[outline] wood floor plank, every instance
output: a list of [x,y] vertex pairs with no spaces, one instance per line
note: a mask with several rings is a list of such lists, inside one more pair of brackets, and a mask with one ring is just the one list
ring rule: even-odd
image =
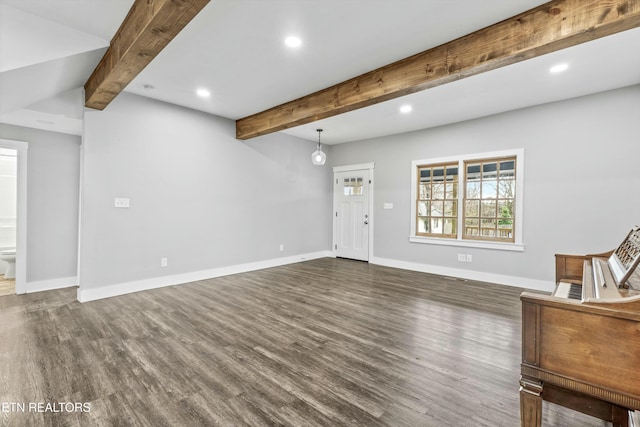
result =
[[[79,304],[72,289],[0,297],[0,402],[85,402],[90,404],[90,413],[24,413],[8,411],[0,413],[1,426],[159,426],[163,425],[276,426],[472,426],[510,427],[519,425],[520,300],[521,289],[389,268],[348,260],[327,258]],[[598,427],[604,423],[554,405],[545,405],[542,425]]]
[[9,295],[15,294],[16,291],[15,286],[15,279],[8,279],[4,278],[4,275],[0,275],[0,296]]

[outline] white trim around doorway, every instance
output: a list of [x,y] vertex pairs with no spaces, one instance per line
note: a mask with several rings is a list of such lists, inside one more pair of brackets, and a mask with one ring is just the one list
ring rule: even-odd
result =
[[[347,172],[363,170],[368,170],[370,182],[369,187],[369,216],[368,239],[368,259],[371,260],[374,256],[373,250],[374,246],[374,208],[374,183],[375,185],[374,173],[375,163],[366,163],[349,165],[337,166],[333,166],[333,175],[332,179],[336,180],[336,174],[342,172]],[[333,226],[332,249],[332,253],[334,257],[336,256],[337,234],[336,207],[336,195],[333,193],[333,201],[332,220]]]
[[28,142],[22,141],[0,139],[0,147],[17,150],[17,180],[16,233],[16,294],[23,294],[27,292],[27,284],[26,280],[27,270],[27,162]]

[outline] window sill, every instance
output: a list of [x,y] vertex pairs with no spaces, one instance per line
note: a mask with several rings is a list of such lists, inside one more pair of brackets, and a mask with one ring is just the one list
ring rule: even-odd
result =
[[433,238],[410,236],[409,241],[413,243],[427,244],[451,246],[477,248],[510,251],[517,251],[521,252],[524,251],[524,245],[520,243],[508,243],[471,240],[465,240],[446,238]]

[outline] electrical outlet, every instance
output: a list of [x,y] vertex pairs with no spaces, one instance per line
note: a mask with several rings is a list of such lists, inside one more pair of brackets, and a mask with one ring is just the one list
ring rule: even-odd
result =
[[467,263],[471,263],[473,259],[472,258],[472,254],[467,254],[466,257],[466,261]]
[[466,258],[465,254],[458,254],[457,257],[458,261],[461,262],[466,262]]
[[284,244],[280,244],[279,249],[281,252],[284,251]]
[[161,267],[166,267],[168,266],[168,262],[167,258],[161,258]]

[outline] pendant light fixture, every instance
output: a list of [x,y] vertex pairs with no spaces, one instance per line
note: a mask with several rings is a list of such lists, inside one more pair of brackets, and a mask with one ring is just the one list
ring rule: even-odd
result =
[[313,165],[324,165],[326,161],[326,154],[322,151],[321,147],[320,136],[323,129],[317,129],[318,135],[318,142],[316,151],[312,153],[312,161]]

